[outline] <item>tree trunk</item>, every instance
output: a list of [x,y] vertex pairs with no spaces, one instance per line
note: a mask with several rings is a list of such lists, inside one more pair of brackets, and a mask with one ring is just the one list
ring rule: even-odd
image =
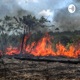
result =
[[3,42],[4,44],[4,39],[6,38],[3,37],[4,33],[2,29],[2,51],[3,57],[5,55],[4,52],[5,54],[4,49],[4,45]]
[[22,39],[21,48],[20,54],[24,53],[23,52],[24,40],[24,39],[26,35],[25,27],[24,30],[24,31]]

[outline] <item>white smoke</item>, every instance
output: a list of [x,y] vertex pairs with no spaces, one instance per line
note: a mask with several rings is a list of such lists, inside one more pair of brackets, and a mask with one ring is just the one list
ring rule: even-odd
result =
[[71,12],[70,14],[67,8],[68,6],[64,8],[59,10],[55,15],[54,20],[55,20],[58,25],[59,23],[59,28],[63,30],[61,31],[71,31],[80,30],[80,4],[78,0],[73,0],[77,2],[73,2],[73,3],[76,7],[76,9],[75,13],[71,14]]
[[53,20],[53,16],[54,12],[49,9],[47,10],[43,10],[37,14],[40,16],[43,16],[47,19],[51,21]]

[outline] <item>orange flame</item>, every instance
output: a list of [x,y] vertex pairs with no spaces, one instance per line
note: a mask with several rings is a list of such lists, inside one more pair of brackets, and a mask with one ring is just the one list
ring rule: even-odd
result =
[[[56,44],[56,51],[54,51],[54,48],[53,50],[51,39],[52,39],[54,38],[49,35],[47,34],[37,42],[35,41],[30,44],[26,45],[26,42],[30,36],[28,35],[29,36],[25,36],[23,48],[23,50],[27,53],[31,54],[35,56],[63,56],[75,58],[78,58],[80,54],[80,48],[77,48],[75,44],[74,46],[73,43],[68,49],[60,43]],[[19,54],[20,53],[20,49],[18,48],[8,47],[10,48],[7,48],[6,54],[11,55],[15,54]]]
[[47,33],[43,38],[36,43],[37,42],[34,42],[30,45],[26,46],[26,52],[33,54],[35,56],[47,56],[51,55],[55,56],[56,55],[53,50],[52,47],[52,42],[50,40],[51,38]]
[[14,48],[11,46],[7,48],[6,53],[7,54],[9,55],[18,54],[20,53],[20,50],[18,48],[14,47]]
[[52,36],[51,38],[47,33],[46,36],[45,36],[40,40],[36,43],[37,42],[34,42],[30,45],[26,46],[26,52],[33,54],[35,56],[50,56],[48,55],[55,56],[63,56],[77,58],[80,54],[80,49],[76,49],[74,45],[72,45],[68,48],[70,49],[66,49],[66,47],[61,44],[62,43],[56,44],[56,53],[52,47],[52,43],[51,40]]

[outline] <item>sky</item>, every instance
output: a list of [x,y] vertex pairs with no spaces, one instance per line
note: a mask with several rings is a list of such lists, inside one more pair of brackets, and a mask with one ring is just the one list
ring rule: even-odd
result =
[[[80,10],[79,5],[80,7],[80,1],[78,0],[0,0],[0,16],[1,18],[5,16],[6,15],[10,15],[19,16],[25,13],[26,14],[30,14],[34,15],[38,18],[41,18],[39,17],[43,16],[47,19],[54,23],[54,21],[57,25],[58,26],[59,24],[60,29],[65,30],[69,30],[74,27],[73,26],[77,26],[77,30],[78,29],[80,28],[80,21],[79,23],[80,19]],[[74,4],[75,5],[77,9],[75,13],[71,14],[68,12],[68,7],[70,4]],[[75,27],[73,28],[75,29],[76,29]]]
[[54,16],[56,11],[58,11],[58,9],[61,9],[69,5],[72,1],[73,0],[0,0],[0,15],[3,16],[7,14],[11,15],[9,14],[14,15],[15,14],[16,15],[19,10],[24,10],[28,12],[28,11],[35,15],[37,15],[37,17],[44,16],[48,19],[52,21],[52,19]]
[[[53,18],[56,10],[57,11],[59,9],[66,7],[68,4],[69,6],[69,2],[70,4],[72,0],[23,0],[25,1],[21,0],[18,0],[18,3],[21,7],[22,8],[24,9],[32,12],[36,15],[37,14],[39,16],[44,16],[50,20],[52,20],[52,16]],[[21,5],[22,4],[24,5]]]

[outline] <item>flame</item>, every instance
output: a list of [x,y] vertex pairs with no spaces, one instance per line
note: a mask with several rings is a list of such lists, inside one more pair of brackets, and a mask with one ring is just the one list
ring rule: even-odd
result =
[[26,46],[26,52],[33,54],[35,56],[45,56],[54,55],[55,57],[55,54],[52,48],[52,41],[51,43],[50,38],[51,38],[47,33],[43,38],[36,43],[37,42],[34,42],[30,45]]
[[[53,45],[52,41],[50,40],[53,40],[53,36],[52,38],[47,32],[44,36],[45,37],[42,37],[39,41],[35,42],[37,41],[31,42],[31,44],[27,44],[26,46],[26,43],[28,40],[30,36],[31,35],[25,36],[23,46],[23,53],[24,51],[26,55],[26,53],[31,54],[35,56],[64,56],[72,58],[78,58],[80,55],[80,50],[79,45],[73,45],[75,44],[70,45],[68,49],[63,45],[59,42],[59,43],[56,44],[56,52],[54,49],[52,45]],[[6,53],[7,55],[20,54],[21,49],[20,49],[16,47],[13,48],[11,45],[10,47],[6,49]]]
[[19,54],[20,52],[20,51],[17,47],[13,47],[11,46],[6,49],[6,54],[11,55],[15,54]]
[[77,57],[75,53],[74,54],[75,50],[75,49],[73,45],[70,46],[69,49],[66,49],[63,45],[59,43],[59,44],[56,45],[57,51],[58,52],[56,52],[58,56],[62,56],[71,57]]
[[33,54],[35,56],[63,56],[77,58],[80,54],[80,49],[76,49],[74,45],[72,45],[68,48],[70,49],[68,49],[60,43],[58,44],[56,44],[56,53],[54,50],[52,46],[52,42],[51,41],[52,37],[50,35],[46,34],[43,38],[36,43],[37,42],[34,42],[30,45],[26,46],[26,52]]

